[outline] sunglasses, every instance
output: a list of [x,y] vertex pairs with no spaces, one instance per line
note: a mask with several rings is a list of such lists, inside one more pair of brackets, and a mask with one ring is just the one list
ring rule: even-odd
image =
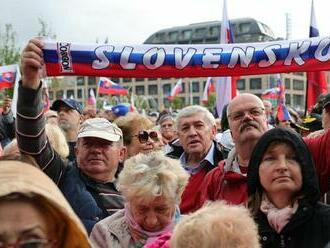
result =
[[148,133],[147,131],[140,131],[138,134],[133,136],[133,137],[137,137],[140,143],[142,144],[147,143],[147,142],[150,136],[150,139],[156,142],[157,141],[159,141],[158,134],[156,131],[152,131]]

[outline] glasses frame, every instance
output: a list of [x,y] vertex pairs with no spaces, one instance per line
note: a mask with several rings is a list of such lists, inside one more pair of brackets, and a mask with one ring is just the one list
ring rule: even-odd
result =
[[152,131],[148,132],[144,130],[140,131],[139,132],[137,135],[133,135],[133,137],[137,137],[140,143],[143,144],[147,143],[149,139],[149,137],[152,141],[156,142],[159,141],[159,136],[157,132],[156,131]]
[[247,115],[253,116],[255,118],[263,115],[264,113],[265,115],[265,108],[259,107],[253,107],[253,108],[246,110],[242,111],[238,111],[231,113],[227,115],[227,118],[232,120],[235,121],[240,121],[244,119],[247,113],[249,114]]

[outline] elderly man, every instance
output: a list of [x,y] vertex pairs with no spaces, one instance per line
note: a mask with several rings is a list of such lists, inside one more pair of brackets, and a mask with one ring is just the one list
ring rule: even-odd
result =
[[82,124],[78,132],[78,137],[76,149],[76,156],[77,160],[67,163],[60,159],[59,155],[52,149],[46,137],[45,130],[45,119],[43,113],[43,108],[40,78],[40,69],[43,63],[41,49],[43,45],[41,41],[33,38],[23,50],[21,62],[22,80],[19,85],[17,109],[17,138],[20,151],[25,154],[33,156],[41,169],[55,181],[89,232],[96,222],[110,215],[123,207],[123,198],[118,192],[114,183],[115,179],[115,175],[119,162],[123,160],[126,150],[123,145],[122,136],[122,132],[117,126],[102,118],[89,119]]
[[75,154],[74,149],[76,145],[77,137],[78,132],[80,124],[82,120],[82,106],[78,102],[73,99],[58,99],[51,105],[51,110],[57,111],[58,115],[58,124],[64,133],[69,147],[70,152],[68,158],[71,161],[75,159]]
[[181,163],[188,172],[189,172],[190,176],[189,182],[184,191],[180,207],[182,213],[187,213],[196,209],[196,200],[198,196],[198,188],[200,187],[206,173],[215,167],[219,161],[223,159],[221,151],[219,150],[215,141],[213,141],[216,133],[216,128],[214,116],[205,108],[197,105],[184,108],[178,114],[176,122],[176,126],[179,140],[182,147],[176,147],[176,149],[168,154],[168,156],[179,158]]
[[[209,172],[204,181],[200,193],[200,207],[206,200],[225,200],[232,204],[238,204],[245,203],[247,199],[247,190],[246,177],[248,165],[253,148],[259,139],[267,130],[267,117],[265,113],[263,102],[257,96],[247,93],[238,96],[231,101],[228,107],[228,115],[229,124],[235,146],[229,154],[227,159],[220,162],[218,166],[213,170]],[[304,139],[311,152],[315,161],[316,169],[319,175],[321,191],[325,193],[328,188],[328,180],[330,173],[330,158],[326,155],[330,148],[330,133],[329,131],[315,138]]]

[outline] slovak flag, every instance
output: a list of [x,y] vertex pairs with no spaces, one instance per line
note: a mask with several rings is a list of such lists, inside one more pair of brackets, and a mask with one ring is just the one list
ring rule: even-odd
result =
[[202,101],[205,105],[208,101],[208,98],[211,93],[215,92],[214,79],[213,81],[212,77],[208,77],[206,82],[203,94]]
[[278,87],[274,87],[276,88],[271,88],[264,91],[261,96],[262,99],[272,99],[276,100],[279,99],[280,93],[280,88]]
[[182,79],[179,79],[179,80],[176,84],[172,90],[170,94],[171,95],[166,98],[169,99],[171,102],[174,98],[174,97],[183,91],[182,83]]
[[98,90],[99,94],[103,94],[118,95],[128,95],[128,90],[119,85],[120,84],[115,83],[109,79],[104,77],[101,77],[99,81],[99,85]]
[[[306,98],[306,112],[311,110],[311,108],[316,104],[318,96],[320,95],[327,92],[327,83],[326,76],[324,71],[317,71],[313,72],[307,72],[307,77]],[[314,9],[314,5],[312,0],[311,12],[309,37],[318,37],[319,35],[319,31],[317,27]]]
[[277,117],[279,121],[289,121],[292,119],[288,110],[285,103],[285,87],[280,77],[280,75],[278,75],[278,87],[280,91],[279,90],[278,106],[277,113]]
[[96,106],[97,101],[96,100],[95,93],[94,95],[94,90],[92,89],[90,89],[89,94],[88,101],[88,105]]
[[14,87],[16,79],[17,69],[18,68],[17,65],[10,65],[8,66],[1,66],[0,69],[0,89],[3,89],[10,88]]
[[[236,86],[236,82],[237,78],[233,77],[219,77],[218,79],[217,77],[216,90],[216,107],[218,115],[221,119],[222,111],[223,107],[230,102],[230,100],[236,96],[237,95]],[[227,4],[226,0],[224,0],[223,9],[223,13],[221,27],[220,43],[223,44],[233,43],[233,35],[227,13]]]

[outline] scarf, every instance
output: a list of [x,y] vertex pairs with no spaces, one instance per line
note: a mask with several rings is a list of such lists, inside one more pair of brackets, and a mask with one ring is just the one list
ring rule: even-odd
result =
[[262,200],[260,208],[261,212],[263,212],[267,217],[269,223],[272,228],[278,233],[280,233],[290,220],[293,214],[297,211],[298,207],[298,201],[294,201],[293,207],[289,206],[279,209],[272,203],[270,201],[267,196],[263,194]]
[[172,231],[175,225],[179,219],[180,217],[180,211],[178,206],[176,206],[175,212],[173,215],[172,219],[166,227],[165,227],[161,230],[156,232],[152,232],[146,231],[137,223],[136,222],[133,217],[130,209],[129,204],[125,204],[125,218],[128,224],[129,228],[132,238],[135,243],[137,247],[143,247],[143,245],[148,244],[152,242],[158,237],[164,234]]

